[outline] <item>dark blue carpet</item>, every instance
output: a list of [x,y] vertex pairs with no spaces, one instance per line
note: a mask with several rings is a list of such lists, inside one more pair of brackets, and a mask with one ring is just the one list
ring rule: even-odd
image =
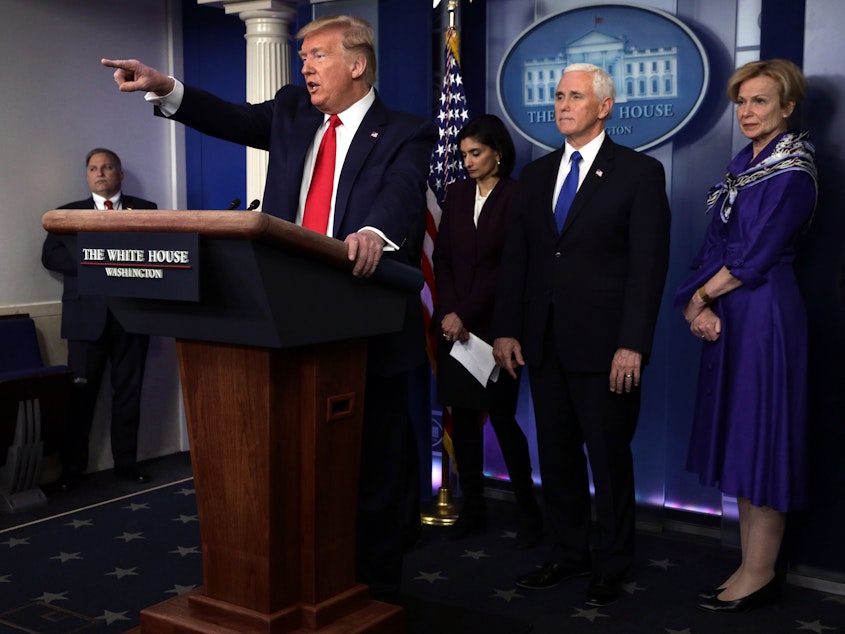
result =
[[[424,525],[417,545],[406,555],[401,604],[408,610],[409,634],[556,634],[560,633],[677,634],[777,634],[790,632],[845,633],[845,598],[789,585],[783,606],[765,608],[743,615],[715,615],[703,612],[695,605],[695,594],[724,579],[736,564],[736,552],[714,544],[647,533],[638,533],[638,557],[625,598],[610,607],[596,609],[586,606],[583,601],[588,579],[578,579],[544,591],[529,591],[515,587],[516,576],[543,562],[543,546],[530,551],[516,551],[512,527],[513,506],[506,502],[490,501],[490,530],[481,537],[458,541],[444,540],[445,529]],[[113,479],[91,478],[76,493],[54,495],[45,509],[19,517],[0,517],[0,633],[124,632],[137,625],[140,610],[201,585],[200,537],[188,458],[183,456],[180,467],[165,474],[151,470],[159,487],[138,491],[131,484],[116,485]],[[102,491],[109,492],[109,501],[102,502]]]

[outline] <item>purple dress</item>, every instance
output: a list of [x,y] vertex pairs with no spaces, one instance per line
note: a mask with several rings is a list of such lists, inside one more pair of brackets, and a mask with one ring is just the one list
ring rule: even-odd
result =
[[722,333],[717,341],[703,343],[687,467],[707,486],[718,486],[726,495],[747,498],[756,506],[770,506],[782,512],[800,508],[807,503],[807,319],[793,268],[796,240],[813,215],[816,198],[816,184],[811,143],[791,132],[774,139],[751,163],[751,144],[738,153],[729,166],[726,180],[713,188],[708,199],[713,215],[702,247],[692,264],[693,272],[674,296],[676,305],[685,306],[697,289],[725,265],[744,284],[714,301],[711,307],[722,321]]

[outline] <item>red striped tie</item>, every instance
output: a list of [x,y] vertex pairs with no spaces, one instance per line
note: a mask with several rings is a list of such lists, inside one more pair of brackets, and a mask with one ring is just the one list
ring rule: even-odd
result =
[[337,115],[330,115],[329,126],[323,135],[317,155],[313,174],[306,200],[302,224],[304,227],[326,235],[332,197],[336,155],[336,127],[342,123]]
[[114,209],[113,208],[113,204],[111,200],[107,199],[104,202],[105,209],[110,210]]

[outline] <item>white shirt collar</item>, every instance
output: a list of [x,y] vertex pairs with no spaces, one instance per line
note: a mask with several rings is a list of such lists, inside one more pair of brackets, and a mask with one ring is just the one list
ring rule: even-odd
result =
[[[367,112],[375,101],[375,90],[371,87],[367,94],[361,99],[345,110],[341,112],[337,113],[350,141],[355,134],[363,119]],[[324,115],[323,129],[331,115]]]
[[[105,209],[105,202],[106,198],[98,194],[92,192],[92,195],[96,208],[101,210]],[[120,209],[121,192],[119,192],[108,200],[112,201],[114,209]]]
[[[603,129],[597,136],[579,149],[582,158],[581,169],[581,175],[585,174],[595,159],[601,146],[605,140],[606,134]],[[563,162],[568,165],[571,155],[575,150],[567,141],[565,144]]]

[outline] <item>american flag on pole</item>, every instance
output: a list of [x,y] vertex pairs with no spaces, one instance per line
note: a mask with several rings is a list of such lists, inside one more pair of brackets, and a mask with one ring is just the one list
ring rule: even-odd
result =
[[[427,333],[436,300],[432,261],[433,248],[436,237],[447,186],[457,180],[466,177],[456,141],[457,133],[469,119],[459,61],[457,28],[450,27],[446,34],[443,77],[437,119],[439,138],[432,154],[427,193],[427,225],[422,262],[425,284],[421,292]],[[432,369],[436,376],[436,351],[437,341],[429,333],[427,345],[428,354]],[[444,446],[452,456],[450,433],[445,420],[448,415],[444,412]]]

